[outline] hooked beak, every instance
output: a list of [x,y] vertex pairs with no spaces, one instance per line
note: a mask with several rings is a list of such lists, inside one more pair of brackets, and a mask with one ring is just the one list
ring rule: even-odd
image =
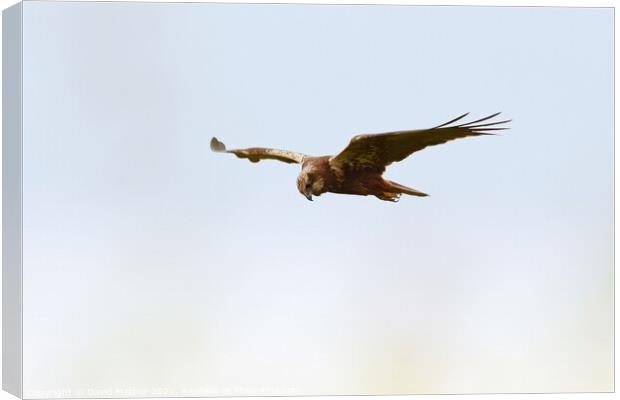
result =
[[313,201],[312,197],[312,193],[306,193],[305,196],[309,201]]

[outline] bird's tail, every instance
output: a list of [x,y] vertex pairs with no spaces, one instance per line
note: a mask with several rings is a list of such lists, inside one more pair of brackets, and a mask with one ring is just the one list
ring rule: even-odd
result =
[[430,195],[412,188],[407,187],[398,183],[391,181],[387,181],[392,187],[397,192],[415,196],[425,197]]

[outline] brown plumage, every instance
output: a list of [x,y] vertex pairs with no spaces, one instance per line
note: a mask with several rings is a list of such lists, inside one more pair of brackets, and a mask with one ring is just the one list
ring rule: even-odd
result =
[[257,162],[263,159],[270,159],[303,165],[297,180],[298,191],[309,200],[326,192],[359,195],[373,195],[382,200],[396,202],[402,194],[417,196],[427,196],[427,194],[388,180],[381,177],[387,166],[394,162],[401,161],[413,153],[430,146],[446,143],[451,140],[472,136],[491,135],[493,131],[509,129],[503,125],[511,120],[485,122],[501,114],[498,113],[460,125],[454,124],[469,114],[466,113],[450,121],[430,129],[414,130],[359,135],[352,138],[348,146],[337,155],[315,157],[296,152],[267,148],[254,148],[227,150],[224,144],[213,137],[210,146],[213,151],[231,153],[240,158],[246,158],[253,162]]

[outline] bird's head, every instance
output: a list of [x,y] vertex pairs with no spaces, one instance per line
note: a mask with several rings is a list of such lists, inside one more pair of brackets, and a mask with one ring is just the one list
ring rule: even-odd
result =
[[312,196],[314,195],[318,196],[323,193],[323,189],[324,185],[323,179],[314,175],[312,171],[302,170],[297,179],[297,185],[299,192],[309,200],[312,201]]

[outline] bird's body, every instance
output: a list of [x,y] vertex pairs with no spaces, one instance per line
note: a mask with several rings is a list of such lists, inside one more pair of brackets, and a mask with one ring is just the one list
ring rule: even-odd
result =
[[[367,196],[368,195],[374,195],[383,200],[396,201],[402,193],[420,196],[426,196],[426,194],[390,181],[383,178],[381,173],[370,169],[366,170],[335,169],[330,163],[331,156],[322,156],[320,157],[307,157],[302,164],[302,172],[298,181],[298,188],[312,195],[317,196],[327,192],[342,194]],[[307,181],[312,182],[311,190],[306,191]],[[306,181],[302,178],[307,175]]]
[[213,151],[232,153],[241,158],[246,158],[253,162],[257,162],[263,159],[272,159],[290,163],[300,163],[302,168],[297,180],[298,190],[309,200],[326,192],[364,196],[372,195],[382,200],[395,202],[404,194],[416,196],[427,196],[427,194],[382,178],[387,165],[402,160],[411,154],[428,146],[441,144],[454,139],[471,136],[488,135],[492,131],[508,129],[503,127],[491,127],[509,122],[509,120],[480,124],[500,113],[487,117],[465,124],[454,126],[449,125],[463,118],[466,114],[446,123],[430,129],[393,132],[355,136],[344,150],[335,156],[323,156],[315,157],[289,151],[265,148],[253,148],[233,150],[227,150],[224,144],[213,138],[210,147]]

